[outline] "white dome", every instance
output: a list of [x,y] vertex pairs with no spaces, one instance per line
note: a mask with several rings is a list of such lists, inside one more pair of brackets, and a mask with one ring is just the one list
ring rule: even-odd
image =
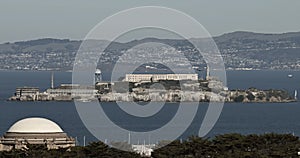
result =
[[63,132],[63,131],[57,124],[50,120],[43,118],[27,118],[25,119],[19,120],[19,121],[12,125],[8,131],[6,132],[23,133],[59,133]]
[[101,74],[101,70],[100,69],[96,69],[95,74]]

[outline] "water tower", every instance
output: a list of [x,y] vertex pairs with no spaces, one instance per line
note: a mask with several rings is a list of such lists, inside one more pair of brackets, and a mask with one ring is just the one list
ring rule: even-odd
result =
[[102,73],[100,69],[96,69],[95,74],[95,83],[102,81]]

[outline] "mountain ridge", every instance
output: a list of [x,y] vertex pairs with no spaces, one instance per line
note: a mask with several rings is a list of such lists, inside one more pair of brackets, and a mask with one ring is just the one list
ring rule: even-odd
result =
[[[226,69],[239,69],[243,68],[258,69],[300,69],[300,32],[292,32],[276,34],[269,34],[241,31],[235,31],[237,32],[226,33],[219,36],[213,37],[225,61]],[[47,69],[61,70],[65,69],[70,70],[72,66],[76,53],[82,42],[82,40],[61,39],[49,38],[0,44],[0,69],[7,69],[42,70]],[[195,51],[192,44],[188,40],[180,39],[162,39],[151,37],[142,39],[129,41],[124,43],[118,42],[111,42],[106,49],[106,59],[99,62],[104,63],[111,63],[116,62],[121,53],[137,45],[149,42],[155,42],[165,44],[175,48],[185,53],[188,58],[193,61],[195,65],[204,65],[203,60],[194,60],[199,56],[195,56]],[[100,40],[90,40],[94,42],[93,47],[110,41]],[[198,39],[190,39],[194,41]]]
[[[262,33],[247,31],[235,31],[234,32],[230,32],[215,36],[211,37],[214,39],[224,38],[229,36],[234,37],[238,36],[241,37],[245,37],[249,38],[249,37],[253,38],[255,36],[278,36],[282,38],[300,37],[300,31],[293,32],[275,33]],[[28,40],[22,40],[14,42],[8,42],[0,43],[0,45],[7,44],[18,44],[27,43],[29,42],[34,43],[49,41],[48,43],[59,43],[64,42],[62,43],[71,42],[80,42],[84,40],[79,40],[64,38],[58,38],[46,37],[44,38],[40,38]],[[176,39],[162,38],[150,37],[146,37],[148,38],[139,39],[135,39],[131,41],[125,42],[117,42],[120,43],[124,43],[122,44],[129,43],[135,41],[139,41],[143,40],[152,39],[157,40],[155,39],[164,40],[183,40],[181,39]],[[192,39],[200,39],[198,38],[189,38]],[[107,40],[102,40],[105,41]]]

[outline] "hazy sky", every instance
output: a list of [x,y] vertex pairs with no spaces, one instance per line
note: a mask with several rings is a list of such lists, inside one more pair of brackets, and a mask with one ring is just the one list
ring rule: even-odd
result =
[[278,33],[294,31],[300,31],[300,0],[289,0],[287,1],[281,0],[208,0],[0,0],[0,43],[11,41],[25,40],[49,37],[58,38],[83,39],[85,36],[95,25],[106,17],[119,11],[133,7],[149,5],[162,6],[173,8],[185,12],[196,19],[213,35],[217,35],[238,30],[271,33]]

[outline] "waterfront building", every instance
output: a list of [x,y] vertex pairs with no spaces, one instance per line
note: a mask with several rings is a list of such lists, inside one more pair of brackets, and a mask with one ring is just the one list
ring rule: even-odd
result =
[[130,82],[140,82],[144,81],[148,82],[162,80],[198,80],[198,74],[126,74],[125,79],[125,81]]
[[10,98],[10,100],[18,100],[22,101],[26,100],[29,101],[29,100],[31,101],[38,100],[39,94],[40,96],[39,88],[35,87],[18,87],[17,89],[16,87],[15,95]]
[[34,96],[38,94],[39,92],[39,88],[35,87],[17,87],[16,90],[15,95],[16,97],[29,96]]
[[93,99],[96,97],[97,91],[95,88],[95,86],[86,86],[75,84],[61,84],[60,86],[52,89],[51,88],[46,90],[46,92],[50,98],[53,98],[53,100],[70,100],[78,98],[79,99]]
[[33,118],[26,118],[18,121],[12,125],[9,129],[0,139],[0,151],[8,151],[14,149],[20,149],[24,148],[28,144],[34,144],[47,145],[48,149],[52,149],[65,148],[75,146],[75,139],[69,136],[61,129],[59,125],[52,121],[44,118],[39,118],[35,117]]

